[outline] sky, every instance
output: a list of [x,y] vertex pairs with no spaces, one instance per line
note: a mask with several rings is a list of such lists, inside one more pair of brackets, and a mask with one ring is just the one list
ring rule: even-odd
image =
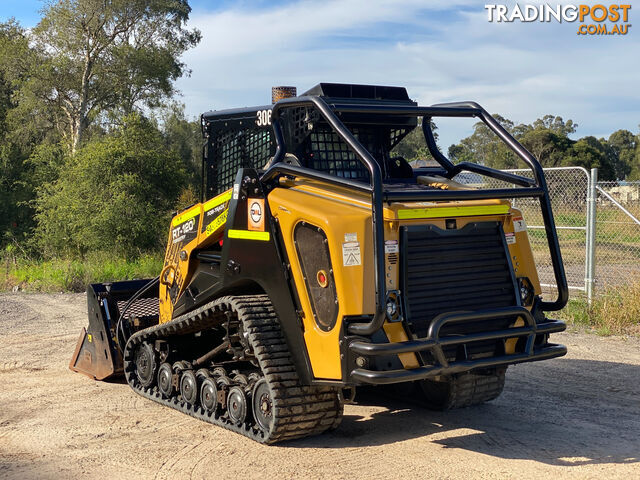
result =
[[[494,0],[357,0],[221,1],[191,0],[192,12],[188,26],[200,29],[203,37],[199,45],[185,54],[183,60],[191,70],[191,75],[179,80],[177,85],[188,115],[194,117],[207,110],[268,104],[272,85],[294,85],[300,94],[320,82],[337,82],[405,86],[411,98],[423,105],[451,101],[474,100],[492,113],[497,113],[518,123],[529,123],[546,114],[560,115],[579,124],[574,138],[589,135],[606,138],[615,130],[625,128],[637,133],[640,122],[640,25],[633,25],[640,8],[629,12],[630,29],[626,36],[577,36],[578,23],[489,23],[485,4]],[[38,0],[0,0],[0,19],[14,16],[23,26],[30,27],[37,23],[42,2]],[[441,148],[445,147],[472,133],[473,120],[437,120]],[[495,1],[513,8],[515,1]],[[552,5],[571,2],[547,1]]]

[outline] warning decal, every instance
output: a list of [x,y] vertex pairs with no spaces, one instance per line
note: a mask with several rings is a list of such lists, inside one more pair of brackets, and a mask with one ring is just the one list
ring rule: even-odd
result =
[[347,242],[342,244],[343,266],[357,266],[361,265],[361,254],[360,247],[358,242]]
[[513,223],[514,231],[515,233],[528,230],[525,221],[522,217],[514,217],[513,219]]
[[344,236],[344,241],[345,243],[358,242],[357,233],[345,233]]
[[505,233],[505,237],[507,245],[508,244],[515,244],[516,242],[516,240],[515,233]]
[[388,240],[386,241],[385,242],[385,253],[388,254],[394,253],[398,253],[399,251],[398,241],[396,240]]
[[220,214],[210,223],[206,227],[205,231],[207,237],[216,231],[222,226],[226,223],[227,218],[228,214],[228,208]]

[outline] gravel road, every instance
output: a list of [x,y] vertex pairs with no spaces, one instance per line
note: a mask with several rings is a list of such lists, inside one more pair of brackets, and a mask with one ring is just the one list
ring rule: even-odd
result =
[[336,432],[267,448],[229,431],[206,424],[141,398],[122,383],[100,383],[69,371],[67,366],[80,330],[86,324],[86,300],[84,294],[0,294],[0,478],[135,478],[139,479],[238,478],[278,479],[283,478],[389,479],[436,478],[640,478],[640,338],[603,337],[573,332],[556,335],[555,339],[569,347],[568,357],[509,368],[505,391],[499,399],[482,406],[442,413],[433,412],[409,403],[381,398],[372,391],[360,396],[359,404],[346,406],[343,423]]

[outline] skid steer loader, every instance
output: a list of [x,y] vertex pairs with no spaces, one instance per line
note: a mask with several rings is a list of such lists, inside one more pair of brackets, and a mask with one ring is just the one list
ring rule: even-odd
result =
[[[135,392],[151,400],[264,443],[300,438],[338,427],[346,394],[363,385],[411,384],[430,406],[444,410],[490,401],[501,393],[508,365],[564,356],[566,347],[549,342],[549,334],[565,330],[564,323],[546,318],[545,312],[559,310],[567,303],[568,291],[546,183],[540,163],[479,105],[472,102],[420,106],[411,100],[404,88],[322,83],[298,97],[287,88],[278,89],[272,104],[258,107],[206,112],[201,118],[205,142],[202,165],[202,202],[174,215],[170,225],[164,267],[157,278],[88,286],[89,327],[80,336],[69,368],[101,381],[122,373]],[[439,151],[432,129],[433,117],[475,117],[485,123],[532,171],[532,179],[469,162],[453,163]],[[558,289],[556,299],[543,299],[522,213],[510,204],[515,197],[540,204]],[[435,164],[417,169],[392,152],[395,146],[414,129],[421,129]],[[460,175],[486,176],[503,186],[486,190],[460,182]]]

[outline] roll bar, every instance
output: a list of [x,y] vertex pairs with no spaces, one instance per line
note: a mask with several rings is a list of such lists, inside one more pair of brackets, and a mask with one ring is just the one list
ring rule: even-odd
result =
[[[329,103],[319,96],[301,96],[281,100],[272,107],[272,125],[276,142],[276,151],[272,162],[262,176],[263,181],[271,180],[281,175],[295,176],[334,184],[370,194],[372,207],[372,226],[374,237],[374,251],[376,298],[375,312],[371,321],[348,324],[349,332],[356,335],[370,335],[381,328],[385,320],[386,296],[384,245],[383,202],[413,201],[462,200],[527,197],[539,198],[558,291],[558,297],[552,302],[540,302],[540,309],[547,311],[559,310],[566,305],[568,298],[568,289],[547,186],[542,168],[539,162],[486,111],[476,102],[466,102],[437,104],[429,107],[417,106],[338,103],[329,99]],[[434,158],[447,172],[447,177],[451,178],[464,170],[518,185],[526,188],[510,189],[462,190],[426,190],[420,193],[413,190],[384,191],[380,165],[336,115],[349,113],[423,117],[422,128],[429,151]],[[283,108],[314,107],[327,123],[350,148],[370,173],[370,184],[334,176],[307,168],[293,166],[282,162],[286,153],[286,147],[280,118]],[[437,146],[431,127],[431,117],[476,117],[482,121],[532,170],[533,179],[468,162],[455,165],[441,153]]]

